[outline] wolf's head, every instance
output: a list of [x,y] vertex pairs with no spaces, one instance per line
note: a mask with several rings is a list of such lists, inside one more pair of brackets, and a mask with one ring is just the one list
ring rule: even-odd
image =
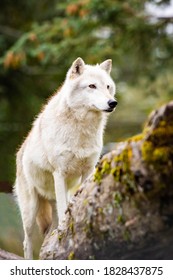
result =
[[117,102],[114,97],[115,93],[115,85],[111,77],[110,78],[110,74],[112,67],[112,62],[110,59],[106,60],[100,64],[94,65],[86,65],[81,58],[77,58],[73,63],[67,74],[66,79],[64,85],[68,91],[67,100],[68,106],[75,109],[80,108],[85,108],[90,111],[94,111],[111,112],[116,108]]

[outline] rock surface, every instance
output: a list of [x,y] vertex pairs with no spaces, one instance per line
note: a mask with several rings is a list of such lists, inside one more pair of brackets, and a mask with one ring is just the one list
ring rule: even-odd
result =
[[114,151],[104,156],[100,161],[93,176],[84,183],[77,192],[68,207],[64,221],[60,228],[53,231],[51,235],[46,236],[40,254],[40,259],[173,259],[173,147],[173,103],[172,101],[154,112],[150,115],[142,133],[129,139],[125,142],[119,143]]

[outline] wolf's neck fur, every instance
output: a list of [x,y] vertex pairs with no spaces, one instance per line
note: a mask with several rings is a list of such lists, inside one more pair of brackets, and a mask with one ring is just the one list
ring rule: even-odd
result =
[[99,111],[90,110],[86,107],[77,108],[77,111],[76,109],[69,106],[63,92],[62,92],[57,95],[53,96],[49,103],[47,104],[45,112],[43,110],[43,114],[47,119],[49,124],[50,115],[54,121],[55,127],[59,126],[63,127],[66,126],[66,131],[68,134],[73,132],[74,131],[78,132],[80,134],[88,136],[100,134],[100,138],[103,133],[106,123],[108,115],[106,113]]
[[71,108],[66,102],[66,104],[62,113],[61,111],[61,117],[65,116],[64,117],[64,121],[67,122],[67,120],[70,124],[70,122],[74,124],[75,121],[76,125],[80,123],[80,127],[82,128],[82,127],[86,130],[90,130],[90,128],[96,132],[98,130],[100,130],[100,128],[104,129],[107,119],[107,115],[103,112],[100,111],[88,110],[88,108],[84,107],[78,108],[76,111],[75,108]]

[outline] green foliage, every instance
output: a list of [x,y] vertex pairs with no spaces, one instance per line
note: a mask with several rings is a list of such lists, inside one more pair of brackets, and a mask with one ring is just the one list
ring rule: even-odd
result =
[[[162,102],[172,97],[173,85],[170,70],[173,61],[172,36],[166,30],[170,20],[157,19],[152,20],[146,12],[145,6],[147,2],[134,0],[126,1],[114,0],[103,1],[93,0],[51,1],[51,6],[49,0],[39,1],[24,1],[18,0],[13,3],[3,0],[1,5],[0,44],[1,55],[0,60],[0,132],[0,143],[6,143],[5,138],[13,137],[13,144],[5,145],[7,150],[14,150],[28,130],[35,114],[37,114],[41,105],[46,97],[52,93],[62,82],[69,66],[76,57],[81,56],[88,63],[97,63],[109,57],[113,59],[114,65],[112,74],[116,81],[122,81],[118,84],[117,92],[122,94],[118,98],[121,103],[118,120],[124,121],[124,136],[129,126],[128,121],[136,122],[135,127],[139,129],[139,125],[155,104],[156,99]],[[133,114],[129,113],[137,102],[138,108]],[[157,1],[157,5],[164,4],[169,4],[169,1]],[[166,92],[167,96],[163,98],[162,90],[168,88]],[[11,171],[4,176],[12,178]],[[117,138],[120,138],[117,127]],[[105,139],[113,141],[111,137]],[[108,132],[112,129],[110,124]],[[118,122],[114,116],[114,122]],[[149,2],[156,3],[154,0]]]
[[[62,65],[68,67],[69,63],[78,56],[82,56],[90,63],[94,63],[108,57],[115,58],[120,77],[124,77],[130,81],[135,74],[135,79],[143,74],[149,73],[153,68],[157,68],[166,61],[172,59],[172,38],[165,31],[168,22],[158,21],[152,22],[144,9],[146,1],[138,1],[134,0],[128,1],[122,1],[75,0],[71,1],[53,1],[51,9],[55,11],[53,16],[44,17],[40,20],[31,21],[27,30],[11,47],[1,58],[1,62],[7,68],[21,68],[25,66],[30,66],[37,65],[40,71],[48,71],[47,65],[49,67]],[[62,68],[57,66],[57,75],[61,76]],[[46,8],[49,1],[45,1]]]

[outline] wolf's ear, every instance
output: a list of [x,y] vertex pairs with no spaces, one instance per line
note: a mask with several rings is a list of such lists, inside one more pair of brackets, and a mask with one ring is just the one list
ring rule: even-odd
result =
[[81,59],[80,57],[76,59],[73,63],[70,70],[70,78],[74,78],[82,74],[83,73],[85,64],[83,60],[82,61],[82,57]]
[[109,75],[112,69],[112,61],[113,60],[109,59],[107,60],[106,60],[100,64],[100,67],[104,70],[105,70]]

